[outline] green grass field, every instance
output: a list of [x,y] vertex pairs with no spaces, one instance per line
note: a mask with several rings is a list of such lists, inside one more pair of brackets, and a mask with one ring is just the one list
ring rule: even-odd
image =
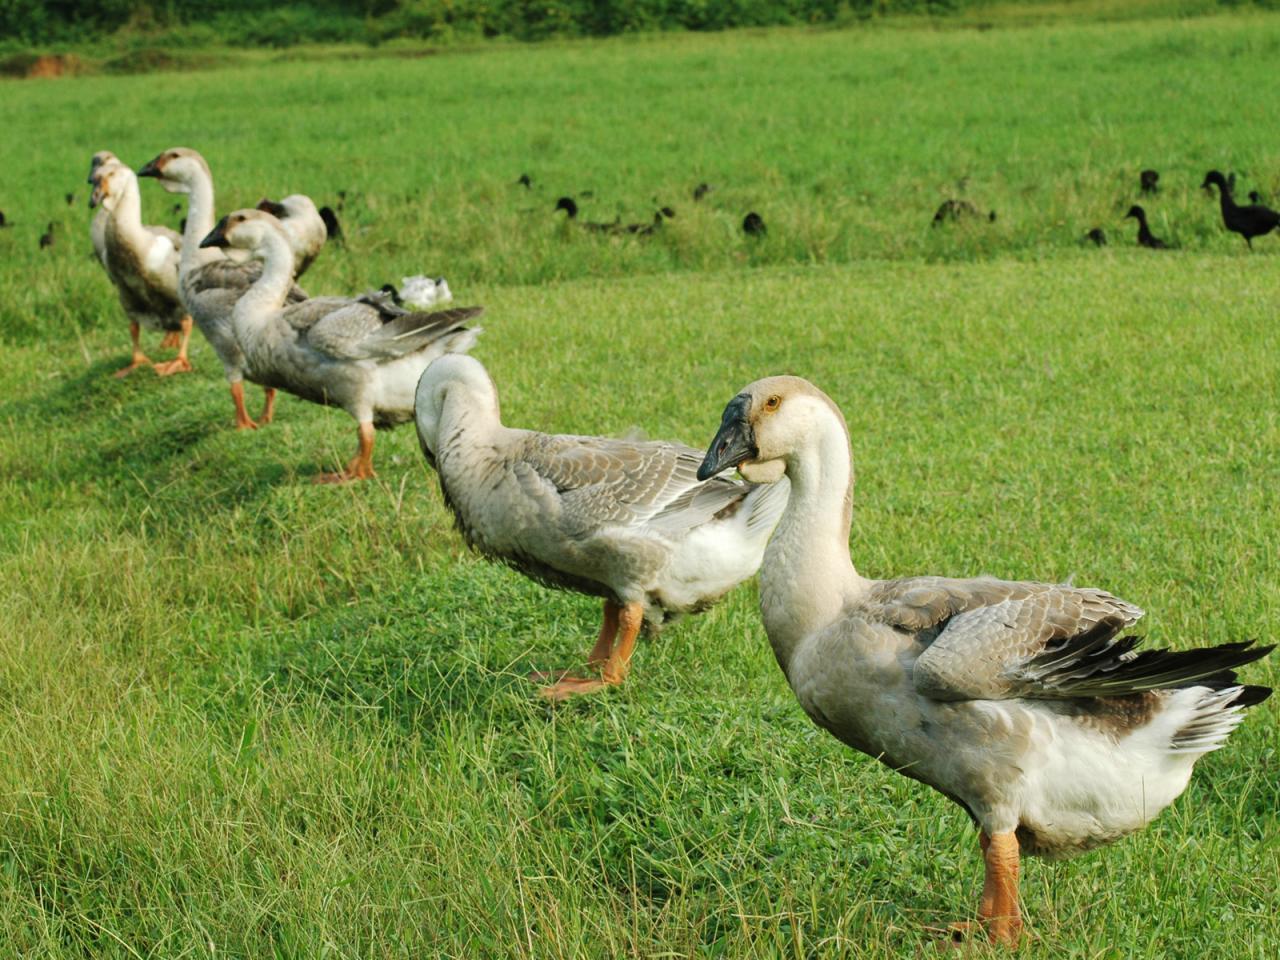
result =
[[[981,867],[968,818],[948,801],[844,748],[803,717],[772,658],[749,587],[639,647],[631,680],[615,693],[553,708],[536,698],[527,670],[571,664],[591,646],[598,604],[542,588],[466,552],[408,427],[379,437],[376,481],[333,489],[308,482],[349,455],[354,435],[346,416],[285,397],[270,428],[236,434],[217,359],[195,339],[192,376],[109,378],[127,359],[127,329],[107,279],[88,255],[84,177],[90,152],[107,146],[136,166],[176,143],[199,148],[211,161],[223,209],[298,190],[330,203],[345,189],[348,249],[327,251],[306,279],[312,292],[355,292],[419,270],[447,275],[459,302],[487,305],[479,356],[498,380],[507,422],[550,430],[710,441],[724,403],[750,379],[793,371],[823,386],[846,412],[859,476],[851,550],[864,575],[940,573],[1064,579],[1111,589],[1146,608],[1150,643],[1181,647],[1280,634],[1280,237],[1261,238],[1250,256],[1197,184],[1214,165],[1280,201],[1280,147],[1272,120],[1280,17],[964,30],[898,25],[843,32],[773,31],[511,48],[444,56],[262,64],[237,71],[0,84],[0,207],[16,225],[0,234],[0,953],[3,957],[901,957],[933,954],[936,929],[975,912]],[[1201,761],[1188,792],[1146,831],[1070,863],[1024,866],[1030,956],[1274,958],[1280,939],[1280,750],[1274,700],[1253,711],[1226,749]],[[646,219],[658,198],[678,216],[656,239],[596,240],[563,227],[549,212],[558,194],[588,190],[584,216]],[[1135,249],[1125,213],[1142,166],[1159,168],[1165,191],[1147,203],[1154,229],[1182,246],[1164,255]],[[999,211],[997,222],[930,231],[933,208],[957,194]],[[143,181],[149,219],[176,224],[171,197]],[[737,231],[746,209],[762,212],[771,233],[757,244]],[[1246,670],[1250,682],[1280,681],[1276,657]],[[1077,243],[1096,224],[1113,236],[1101,251]],[[35,245],[48,220],[58,223],[52,251]],[[716,190],[698,206],[688,192],[705,179]]]

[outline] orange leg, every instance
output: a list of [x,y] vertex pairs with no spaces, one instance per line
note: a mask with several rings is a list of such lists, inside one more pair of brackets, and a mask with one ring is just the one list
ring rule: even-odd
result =
[[180,342],[178,355],[174,360],[154,366],[156,373],[161,376],[167,376],[182,372],[188,372],[192,370],[192,366],[188,358],[188,347],[193,325],[192,317],[185,315],[181,322]]
[[177,331],[167,331],[159,344],[162,349],[177,349],[180,345],[180,333]]
[[600,679],[564,676],[557,684],[542,688],[541,693],[552,700],[563,700],[573,695],[591,693],[612,685],[619,685],[624,681],[629,671],[629,663],[634,651],[636,640],[643,623],[643,605],[637,602],[615,607],[617,622],[617,640],[606,648],[604,641],[606,631],[609,626],[609,605],[606,606],[605,622],[602,626],[600,638],[589,656],[589,663],[600,665]]
[[318,475],[313,481],[317,483],[341,483],[361,479],[367,479],[376,476],[372,464],[372,454],[374,443],[374,427],[372,422],[361,422],[358,426],[358,450],[356,456],[351,459],[341,472]]
[[244,389],[242,381],[237,381],[230,384],[229,388],[235,408],[235,423],[236,429],[256,429],[258,424],[253,421],[247,412],[244,400]]
[[260,423],[265,424],[271,423],[273,419],[276,396],[276,388],[264,388],[264,405],[263,410],[260,416]]
[[[613,643],[618,631],[618,617],[620,608],[612,600],[605,600],[602,622],[597,641],[588,656],[587,663],[594,668],[601,668],[608,659],[612,651]],[[530,673],[529,678],[538,682],[550,680],[558,681],[573,676],[571,670],[559,670],[550,672],[536,671]]]
[[126,376],[140,366],[153,364],[140,349],[140,325],[135,321],[130,321],[130,332],[132,347],[132,357],[129,365],[115,372],[114,377],[119,378]]
[[[994,943],[1015,947],[1021,938],[1022,922],[1019,905],[1018,886],[1020,867],[1020,848],[1014,832],[991,835],[981,832],[979,839],[984,858],[985,874],[978,915],[989,939]],[[973,926],[967,922],[952,925],[953,938],[962,941]]]

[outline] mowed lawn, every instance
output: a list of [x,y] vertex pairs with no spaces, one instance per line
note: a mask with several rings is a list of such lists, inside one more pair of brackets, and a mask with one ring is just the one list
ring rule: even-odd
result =
[[[1197,184],[1216,165],[1280,202],[1280,146],[1270,122],[1280,19],[1257,17],[1029,29],[790,31],[514,48],[409,59],[266,63],[240,71],[1,84],[0,203],[15,227],[0,234],[0,955],[43,957],[896,957],[932,954],[940,927],[973,914],[982,877],[973,830],[959,807],[839,745],[803,717],[774,662],[749,587],[639,646],[630,681],[610,694],[551,708],[525,674],[577,662],[595,637],[597,602],[544,589],[465,551],[409,427],[378,437],[376,481],[333,489],[308,482],[351,454],[349,418],[284,397],[271,427],[237,434],[217,359],[197,338],[192,376],[110,378],[127,357],[126,327],[107,281],[87,253],[84,174],[90,152],[107,146],[137,166],[168,145],[193,145],[211,159],[222,209],[299,189],[332,204],[343,189],[349,248],[327,251],[306,280],[312,292],[356,292],[419,270],[448,276],[458,302],[486,305],[479,356],[497,379],[507,422],[550,430],[710,441],[724,403],[750,379],[782,371],[809,376],[845,410],[858,474],[851,552],[864,575],[988,573],[1099,585],[1144,606],[1151,644],[1183,647],[1280,634],[1280,237],[1261,238],[1250,256]],[[1072,862],[1024,864],[1029,956],[1274,957],[1280,938],[1280,740],[1271,701],[1199,767],[1186,794],[1145,832]],[[653,241],[591,239],[556,224],[554,198],[588,190],[584,216],[646,220],[657,200],[677,207],[677,219]],[[1122,221],[1142,166],[1161,170],[1165,190],[1147,203],[1156,232],[1183,245],[1168,254],[1138,250]],[[959,194],[999,211],[997,222],[930,231],[933,208]],[[143,181],[148,219],[176,224],[172,198]],[[769,237],[750,243],[736,229],[747,208],[765,216]],[[1245,669],[1251,683],[1280,681],[1276,658]],[[1101,251],[1076,243],[1095,224],[1113,236]],[[51,251],[35,247],[47,220],[58,222]],[[716,188],[699,206],[687,194],[704,179]]]

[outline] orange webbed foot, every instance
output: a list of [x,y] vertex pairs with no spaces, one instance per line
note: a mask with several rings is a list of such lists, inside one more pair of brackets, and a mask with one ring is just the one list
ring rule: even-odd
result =
[[155,372],[159,376],[168,376],[184,372],[191,372],[193,368],[189,360],[185,357],[178,357],[171,361],[154,365]]

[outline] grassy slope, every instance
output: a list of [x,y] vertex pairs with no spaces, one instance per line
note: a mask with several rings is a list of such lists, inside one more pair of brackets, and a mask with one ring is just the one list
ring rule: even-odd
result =
[[[1274,634],[1280,616],[1277,241],[1250,258],[1215,226],[1213,205],[1191,187],[1208,164],[1264,175],[1279,168],[1258,95],[1280,42],[1277,20],[1227,20],[992,32],[779,33],[583,45],[422,60],[4,87],[0,126],[27,134],[0,144],[6,191],[1,329],[13,340],[0,391],[0,943],[35,956],[286,956],[902,956],[933,926],[971,910],[980,872],[966,818],[947,802],[841,748],[802,718],[772,660],[748,590],[640,647],[633,682],[612,696],[551,711],[531,697],[525,670],[569,662],[588,645],[596,607],[471,558],[453,533],[409,430],[379,438],[380,480],[351,489],[312,489],[306,477],[347,454],[352,434],[341,416],[286,399],[267,433],[235,435],[212,353],[199,343],[192,378],[109,380],[125,342],[112,295],[84,252],[83,211],[58,209],[92,149],[108,144],[137,163],[175,141],[209,154],[227,207],[283,185],[325,197],[347,188],[352,249],[316,264],[314,290],[356,289],[427,266],[491,310],[481,347],[514,424],[707,441],[724,401],[749,378],[786,369],[819,381],[846,409],[859,469],[853,557],[871,576],[926,571],[1068,578],[1115,589],[1148,608],[1152,642],[1178,645]],[[1268,703],[1200,770],[1186,796],[1143,835],[1068,865],[1028,864],[1024,886],[1030,922],[1058,956],[1200,956],[1227,941],[1238,956],[1271,957],[1280,932],[1276,707]],[[589,243],[521,211],[571,188],[595,188],[597,213],[633,213],[704,178],[719,185],[710,210],[681,203],[679,227],[659,243]],[[1166,173],[1156,221],[1192,249],[1166,256],[1076,249],[1074,235],[1123,211],[1135,169],[1151,163]],[[1002,210],[997,227],[931,236],[923,224],[951,181],[969,173],[971,195]],[[775,227],[759,248],[735,237],[733,220],[750,204]],[[67,226],[51,256],[31,250],[50,208]],[[220,92],[195,119],[167,108],[205,85]],[[548,187],[535,199],[509,185],[526,168]],[[149,184],[146,201],[159,217],[169,206]]]

